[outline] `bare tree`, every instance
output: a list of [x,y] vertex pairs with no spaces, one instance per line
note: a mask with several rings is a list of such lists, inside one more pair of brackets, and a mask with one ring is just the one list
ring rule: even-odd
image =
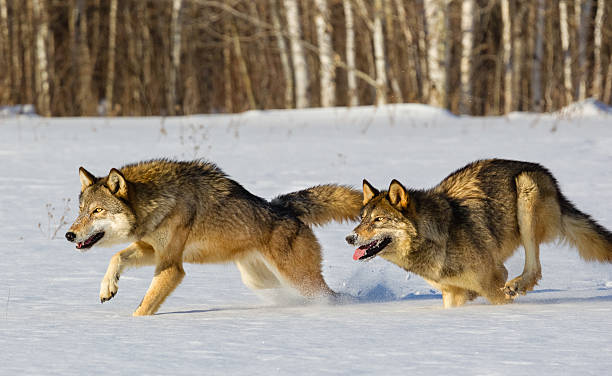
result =
[[21,37],[25,42],[23,46],[23,79],[24,83],[23,92],[22,103],[34,103],[34,95],[33,91],[34,87],[33,79],[34,75],[33,48],[36,44],[36,39],[34,36],[34,26],[38,21],[34,20],[32,0],[25,0],[25,9],[21,13],[22,18],[20,22],[21,26]]
[[269,0],[270,10],[274,31],[275,38],[276,38],[279,51],[285,84],[284,100],[285,108],[293,108],[293,94],[294,84],[291,69],[287,46],[282,31],[279,15],[277,9],[278,6],[276,0]]
[[117,0],[110,0],[109,24],[108,45],[108,56],[107,71],[105,91],[106,111],[106,115],[112,115],[114,110],[113,103],[113,90],[115,78],[115,63],[117,19]]
[[12,67],[9,59],[10,55],[10,48],[9,29],[8,14],[6,0],[0,0],[0,68],[5,72],[0,80],[0,103],[8,103],[11,90],[11,75]]
[[430,80],[430,74],[428,60],[428,35],[426,31],[427,27],[427,22],[425,18],[425,11],[424,0],[416,0],[414,5],[416,9],[416,26],[417,42],[418,50],[417,55],[422,74],[420,84],[422,101],[425,103],[429,103],[431,99],[431,90],[432,84]]
[[592,94],[594,98],[601,100],[602,96],[601,89],[602,91],[603,72],[602,74],[601,59],[602,35],[602,30],[605,7],[605,0],[597,0],[597,9],[595,17],[593,51],[594,55],[593,72],[593,81]]
[[335,66],[333,60],[333,54],[331,32],[332,27],[330,21],[330,17],[327,0],[315,0],[315,5],[317,9],[315,16],[315,21],[317,32],[317,36],[319,48],[320,74],[321,107],[328,107],[334,106],[336,101],[335,94],[336,87],[335,76]]
[[567,8],[567,0],[559,0],[559,5],[561,41],[563,60],[563,82],[565,105],[572,103],[573,92],[572,77],[571,52],[570,49],[569,26],[569,20]]
[[476,5],[474,0],[463,0],[461,16],[462,46],[460,72],[461,91],[460,108],[460,112],[466,114],[471,113],[472,91],[471,85],[472,81],[472,59],[474,44],[474,28]]
[[48,67],[47,52],[48,27],[46,11],[41,0],[33,0],[33,5],[34,15],[38,24],[38,29],[36,33],[36,71],[35,76],[37,100],[36,105],[38,113],[44,116],[51,116],[50,103],[50,88]]
[[231,24],[232,32],[232,36],[234,47],[234,52],[238,60],[238,64],[244,86],[244,90],[247,96],[248,104],[250,109],[256,109],[256,103],[252,87],[252,83],[250,77],[247,67],[246,61],[243,54],[241,45],[236,25],[233,23]]
[[587,79],[586,69],[587,39],[588,28],[590,25],[590,20],[592,0],[575,0],[575,17],[578,30],[578,39],[577,74],[578,78],[577,85],[577,92],[576,96],[578,100],[585,100],[587,92],[587,87],[586,83]]
[[405,47],[408,51],[408,57],[406,63],[406,71],[408,78],[409,87],[413,89],[416,92],[411,97],[418,99],[422,99],[423,94],[421,84],[423,75],[420,64],[420,60],[418,52],[417,43],[413,37],[412,33],[408,24],[408,18],[404,2],[401,0],[395,0],[395,6],[401,30],[404,37]]
[[435,106],[446,108],[448,103],[447,72],[447,68],[449,53],[447,46],[447,10],[448,0],[425,0],[423,4],[424,6],[427,37],[427,50],[429,73],[429,81],[432,83],[429,103]]
[[399,81],[403,68],[399,61],[397,46],[396,28],[394,23],[395,13],[392,4],[392,0],[383,0],[384,18],[384,23],[386,52],[387,80],[392,91],[391,102],[398,103],[404,102],[404,98]]
[[525,55],[524,51],[527,44],[525,41],[523,26],[525,24],[524,19],[525,12],[527,11],[528,7],[522,3],[522,0],[520,0],[515,3],[514,15],[512,25],[512,48],[513,52],[512,61],[512,109],[516,111],[520,110],[522,99],[521,83],[524,77],[523,73],[525,70]]
[[351,0],[343,0],[343,6],[345,18],[346,36],[347,85],[348,106],[359,106],[359,101],[357,93],[357,82],[355,72],[356,66],[355,59],[355,35],[353,15]]
[[308,93],[309,87],[309,83],[306,60],[302,43],[302,35],[299,16],[297,0],[284,0],[288,28],[295,81],[296,108],[305,108],[310,106],[310,102]]
[[80,115],[94,115],[96,107],[92,95],[93,94],[91,82],[93,69],[91,64],[90,55],[88,44],[88,32],[87,17],[85,5],[85,0],[77,0],[76,13],[78,21],[78,27],[75,28],[75,44],[74,55],[76,56],[75,61],[77,65],[78,84],[77,95],[77,101],[79,104]]
[[382,0],[374,0],[374,11],[373,34],[374,53],[375,57],[376,75],[377,89],[376,104],[381,105],[386,103],[386,86],[387,84],[385,50],[383,29],[382,22],[382,17],[383,13]]
[[513,97],[512,84],[513,78],[512,46],[512,29],[510,13],[510,0],[501,0],[501,7],[502,25],[503,29],[502,34],[502,62],[504,69],[503,76],[504,74],[504,113],[508,113],[512,111],[513,107]]
[[543,50],[545,4],[545,0],[537,0],[536,11],[536,29],[535,34],[534,59],[532,67],[532,107],[539,112],[542,108],[542,91],[541,74]]
[[176,114],[177,100],[177,77],[179,73],[181,52],[181,19],[180,21],[182,5],[182,0],[172,0],[171,27],[170,26],[171,42],[171,67],[169,73],[169,87],[167,93],[167,108],[168,112],[171,116]]
[[612,98],[612,52],[611,50],[610,55],[608,61],[609,61],[605,83],[604,88],[604,92],[603,99],[604,103],[611,104],[612,104],[611,100]]

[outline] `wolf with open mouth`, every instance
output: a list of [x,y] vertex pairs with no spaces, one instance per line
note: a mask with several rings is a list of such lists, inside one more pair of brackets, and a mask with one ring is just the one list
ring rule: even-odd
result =
[[191,161],[177,161],[159,159],[126,165],[119,169],[111,169],[107,176],[96,177],[83,168],[79,170],[81,186],[79,215],[65,236],[82,252],[94,246],[107,246],[123,243],[132,243],[112,257],[100,285],[100,302],[107,302],[118,293],[118,280],[125,269],[148,265],[155,266],[155,274],[147,292],[133,315],[153,315],[164,301],[181,282],[185,274],[183,263],[222,263],[234,261],[239,270],[244,284],[253,290],[274,289],[288,289],[309,300],[335,298],[336,294],[327,286],[321,271],[321,248],[310,226],[331,222],[357,219],[361,204],[361,193],[349,187],[335,184],[320,185],[281,195],[269,201],[252,194],[212,163],[201,160]]
[[[581,257],[588,261],[612,262],[612,233],[579,210],[562,194],[555,178],[547,169],[536,163],[496,159],[476,161],[452,173],[436,186],[428,190],[407,189],[397,180],[392,181],[387,191],[379,191],[363,180],[363,208],[361,212],[361,223],[345,238],[349,244],[357,246],[353,258],[362,261],[379,256],[409,271],[419,275],[442,293],[445,308],[459,306],[480,295],[495,304],[507,303],[533,289],[541,277],[541,267],[539,257],[539,244],[561,239],[576,247]],[[525,267],[521,275],[509,281],[504,263],[521,244],[525,250]]]

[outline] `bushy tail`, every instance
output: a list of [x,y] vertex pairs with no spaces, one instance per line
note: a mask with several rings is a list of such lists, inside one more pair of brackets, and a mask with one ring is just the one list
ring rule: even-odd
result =
[[303,222],[308,225],[322,225],[333,220],[340,222],[347,220],[357,220],[362,206],[362,193],[347,186],[339,185],[329,184],[316,186],[307,189],[278,196],[271,201],[271,205],[280,209],[290,211],[295,215]]
[[588,215],[578,210],[571,202],[560,194],[561,212],[561,222],[563,234],[566,240],[578,250],[581,257],[585,260],[589,261],[612,262],[612,233],[599,224]]

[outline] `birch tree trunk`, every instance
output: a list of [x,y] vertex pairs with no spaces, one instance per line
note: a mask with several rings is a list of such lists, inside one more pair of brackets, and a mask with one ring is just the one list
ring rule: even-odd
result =
[[612,100],[611,102],[612,94],[612,51],[610,52],[609,61],[604,88],[603,101],[607,104],[612,105]]
[[[144,104],[143,108],[144,110],[144,115],[152,115],[151,106],[151,93],[149,93],[147,89],[151,86],[152,76],[152,57],[150,52],[153,48],[151,41],[151,35],[148,22],[144,22],[143,21],[140,32],[140,37],[138,42],[139,56],[141,59],[142,82],[141,83],[143,90],[142,89]],[[147,21],[149,20],[149,8],[140,0],[137,4],[137,11],[141,18]]]
[[401,30],[405,40],[405,47],[408,51],[407,55],[408,57],[406,62],[409,87],[416,92],[412,95],[408,95],[408,100],[412,99],[415,100],[423,100],[423,96],[421,84],[422,80],[422,73],[418,54],[418,50],[407,21],[408,16],[406,10],[403,0],[395,0],[395,5]]
[[79,21],[76,45],[79,57],[78,76],[79,86],[77,94],[81,115],[94,115],[96,106],[92,97],[92,88],[91,81],[93,68],[92,68],[88,43],[88,37],[87,16],[85,6],[85,0],[78,0],[77,7],[78,16]]
[[[557,87],[558,83],[556,79],[555,64],[555,49],[557,46],[554,40],[550,40],[545,45],[546,50],[545,67],[544,69],[545,73],[545,78],[544,99],[547,106],[542,111],[551,112],[555,109],[555,102],[558,97],[552,95],[557,92]],[[545,28],[546,28],[545,35],[549,38],[555,35],[555,24],[558,20],[554,17],[556,8],[554,5],[547,10],[549,16],[546,17]]]
[[39,0],[33,0],[33,4],[34,16],[38,25],[38,29],[36,33],[36,54],[35,75],[36,97],[37,95],[36,105],[38,113],[43,116],[50,116],[50,90],[46,44],[48,39],[48,27],[46,13],[43,3]]
[[0,103],[5,104],[9,103],[9,98],[12,91],[11,77],[14,76],[10,73],[18,66],[12,66],[9,59],[10,55],[10,45],[9,32],[8,13],[6,0],[0,0],[0,69],[5,72],[0,77],[2,77],[0,84]]
[[586,87],[587,76],[586,67],[587,39],[588,27],[590,26],[591,0],[575,0],[575,17],[578,30],[578,39],[577,74],[578,78],[577,85],[577,92],[576,96],[579,101],[585,100],[587,92]]
[[461,95],[460,106],[460,112],[464,114],[471,114],[472,90],[471,86],[472,80],[472,60],[474,41],[474,22],[475,0],[463,0],[462,4],[461,21],[462,43],[462,47],[460,69]]
[[[224,61],[223,70],[224,78],[223,82],[225,95],[224,100],[225,109],[226,113],[233,113],[233,104],[232,75],[231,70],[232,66],[231,59],[231,46],[233,42],[233,38],[226,37],[224,41],[223,46],[223,55]],[[229,25],[225,22],[224,27],[225,34],[229,36],[231,32]]]
[[536,27],[535,34],[534,59],[532,69],[532,107],[536,112],[540,112],[542,108],[541,70],[542,64],[543,48],[545,4],[545,0],[537,0],[536,11]]
[[[13,103],[24,103],[20,94],[22,92],[23,70],[19,67],[23,67],[21,49],[19,45],[20,35],[20,23],[21,17],[14,16],[10,26],[11,35],[14,36],[10,39],[11,45],[11,63],[13,68],[11,77],[12,83],[12,93],[13,91],[12,99]],[[18,13],[16,11],[12,14]]]
[[355,72],[356,67],[355,41],[355,36],[353,14],[351,0],[343,0],[343,6],[345,18],[346,36],[346,50],[347,72],[347,88],[348,106],[358,106],[359,102],[357,92],[357,82]]
[[533,74],[535,58],[536,42],[537,14],[538,2],[540,0],[529,0],[524,2],[524,8],[526,13],[524,29],[524,42],[522,75],[520,79],[521,91],[520,99],[522,111],[533,111]]
[[[93,6],[95,10],[92,15],[91,28],[92,31],[91,36],[91,49],[90,54],[92,61],[92,66],[95,67],[96,63],[99,58],[100,50],[101,49],[100,42],[100,22],[101,24],[100,15],[100,0],[93,0]],[[143,12],[139,14],[144,18]],[[144,23],[142,24],[146,24],[146,18]]]
[[293,95],[294,85],[289,58],[287,46],[282,31],[278,10],[278,5],[276,0],[269,0],[271,14],[275,37],[277,41],[285,82],[284,103],[285,109],[293,108]]
[[445,108],[447,105],[447,65],[448,61],[447,57],[448,53],[446,45],[447,29],[446,21],[447,7],[447,0],[424,0],[424,5],[427,39],[428,44],[427,49],[429,72],[429,80],[431,83],[431,90],[429,103],[434,106]]
[[510,11],[510,0],[501,0],[501,12],[503,29],[502,34],[502,58],[504,82],[504,113],[507,114],[513,110],[513,92],[512,88],[513,76],[513,64],[511,55],[512,51],[512,29]]
[[596,99],[601,100],[602,98],[601,92],[602,80],[601,54],[602,40],[602,30],[605,7],[605,0],[598,0],[597,5],[597,10],[595,18],[594,33],[594,40],[593,44],[594,52],[593,79],[592,96]]
[[573,95],[572,72],[571,58],[569,30],[569,22],[567,8],[567,0],[559,0],[560,28],[561,35],[560,35],[563,59],[563,81],[565,105],[569,105],[572,101]]
[[170,31],[171,37],[171,66],[169,74],[169,85],[167,95],[167,106],[168,114],[173,117],[177,112],[177,77],[179,73],[180,66],[181,40],[181,24],[180,20],[182,5],[182,0],[172,0],[172,7]]
[[327,0],[315,0],[315,5],[317,9],[315,20],[319,49],[320,73],[321,107],[330,107],[334,106],[336,101],[335,94],[336,87],[335,78],[335,68],[333,60],[333,54],[331,34],[332,27],[330,21],[330,17]]
[[512,110],[517,111],[521,110],[521,83],[523,80],[523,73],[525,64],[524,57],[523,59],[525,45],[522,34],[523,30],[523,20],[526,7],[517,1],[514,13],[514,22],[512,22],[512,45],[513,55],[511,59],[512,63]]
[[308,92],[309,88],[309,82],[305,55],[301,40],[302,36],[299,16],[298,11],[298,0],[284,0],[286,15],[288,26],[288,30],[290,38],[291,51],[293,66],[295,81],[296,108],[304,108],[309,107],[310,103]]
[[429,72],[427,40],[427,22],[425,19],[425,6],[422,0],[416,0],[417,14],[417,40],[418,50],[417,54],[422,73],[421,80],[421,97],[424,103],[429,103],[431,99],[431,84]]
[[33,84],[34,70],[33,53],[36,43],[36,39],[34,36],[34,20],[32,4],[32,0],[26,0],[25,3],[26,10],[21,12],[22,18],[20,21],[21,25],[21,36],[24,42],[23,45],[23,60],[24,96],[21,102],[30,104],[34,103],[34,96],[33,91],[35,84]]
[[396,30],[394,23],[394,11],[392,7],[391,0],[383,0],[384,16],[386,28],[384,27],[386,38],[385,43],[387,47],[387,52],[386,57],[388,69],[388,80],[392,93],[391,102],[396,103],[403,103],[404,99],[399,80],[401,73],[403,64],[398,54],[396,43],[397,38],[395,34]]
[[117,0],[110,0],[109,23],[109,32],[108,57],[107,74],[105,91],[106,111],[106,115],[109,116],[113,114],[113,91],[115,76],[115,59],[116,35],[117,13]]
[[137,57],[137,34],[133,26],[136,20],[144,15],[137,13],[137,7],[134,11],[132,7],[128,7],[122,13],[121,17],[123,18],[122,22],[124,27],[123,48],[127,53],[127,58],[124,64],[127,64],[132,74],[122,80],[123,92],[123,103],[128,103],[131,110],[124,108],[124,113],[137,114],[142,112],[142,105],[143,103],[139,86],[141,73],[143,64]]
[[238,61],[238,64],[244,85],[244,90],[246,93],[249,106],[249,109],[253,110],[256,109],[256,103],[252,87],[252,84],[242,50],[240,42],[236,25],[233,23],[231,24],[232,30],[232,36],[234,47],[234,52]]
[[387,79],[385,65],[386,64],[384,48],[384,38],[382,20],[383,13],[382,0],[375,0],[374,5],[373,39],[374,51],[375,59],[377,91],[376,100],[376,105],[382,105],[386,103],[386,93]]

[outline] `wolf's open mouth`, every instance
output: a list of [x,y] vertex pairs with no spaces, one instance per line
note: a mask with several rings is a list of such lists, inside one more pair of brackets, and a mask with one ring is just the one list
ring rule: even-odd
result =
[[98,233],[93,235],[87,239],[83,242],[78,242],[76,246],[77,249],[84,249],[89,248],[91,247],[103,237],[105,233],[104,232],[100,232]]
[[355,252],[353,256],[353,260],[367,260],[374,257],[380,252],[390,243],[392,239],[390,237],[387,237],[371,242],[358,248]]

